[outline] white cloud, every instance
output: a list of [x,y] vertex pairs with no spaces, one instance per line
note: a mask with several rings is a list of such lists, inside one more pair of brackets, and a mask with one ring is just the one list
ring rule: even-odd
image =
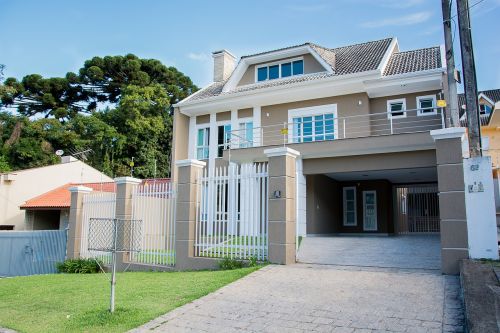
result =
[[199,61],[203,62],[208,60],[209,58],[209,56],[205,53],[197,53],[191,52],[187,54],[188,58],[192,60]]
[[376,28],[388,26],[404,26],[413,25],[425,22],[432,16],[432,12],[426,11],[422,12],[419,12],[403,16],[392,18],[370,21],[368,21],[361,24],[362,27],[369,28]]

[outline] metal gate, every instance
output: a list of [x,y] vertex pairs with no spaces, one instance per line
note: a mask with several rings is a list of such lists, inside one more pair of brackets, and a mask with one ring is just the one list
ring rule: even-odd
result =
[[95,218],[115,218],[116,204],[116,193],[112,192],[91,192],[83,197],[83,221],[81,233],[82,235],[80,253],[83,258],[96,258],[100,260],[105,264],[111,264],[111,255],[106,253],[88,250],[88,236],[90,219]]
[[141,245],[142,251],[138,253],[132,253],[130,259],[133,262],[145,264],[175,266],[175,221],[176,191],[175,184],[166,179],[153,179],[151,180],[146,180],[135,188],[132,193],[132,215],[134,220],[141,220],[143,224],[142,242]]
[[420,185],[401,185],[395,186],[395,232],[399,234],[426,233],[440,233],[440,227],[438,189],[437,184],[424,184]]
[[266,163],[254,163],[256,164],[231,165],[227,167],[218,167],[211,171],[205,169],[198,179],[196,226],[195,233],[195,256],[222,257],[246,259],[252,257],[262,261],[268,258],[268,167]]
[[48,230],[46,231],[0,231],[0,276],[18,276],[40,274],[56,273],[56,263],[65,261],[66,253],[66,248],[67,234],[66,230]]

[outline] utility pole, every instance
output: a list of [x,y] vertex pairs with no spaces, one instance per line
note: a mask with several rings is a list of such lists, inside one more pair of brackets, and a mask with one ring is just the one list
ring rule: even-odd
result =
[[470,20],[469,5],[467,0],[457,0],[457,9],[462,61],[466,104],[466,108],[468,127],[469,147],[470,157],[478,157],[482,156],[481,143],[480,122],[479,113],[477,86],[475,67],[472,42]]
[[445,97],[447,104],[446,127],[460,127],[459,120],[459,109],[458,102],[456,81],[454,76],[455,72],[455,66],[453,46],[453,41],[451,27],[452,22],[451,19],[451,4],[452,0],[442,0],[442,10],[444,31],[445,49],[445,54],[447,73],[447,89],[445,89]]

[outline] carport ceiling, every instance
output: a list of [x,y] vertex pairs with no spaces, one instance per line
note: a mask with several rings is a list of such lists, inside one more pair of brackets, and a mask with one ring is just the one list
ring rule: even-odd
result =
[[437,182],[437,172],[436,168],[415,168],[411,169],[380,170],[374,171],[360,171],[337,173],[333,173],[325,174],[329,177],[338,181],[350,181],[373,180],[387,180],[393,183]]

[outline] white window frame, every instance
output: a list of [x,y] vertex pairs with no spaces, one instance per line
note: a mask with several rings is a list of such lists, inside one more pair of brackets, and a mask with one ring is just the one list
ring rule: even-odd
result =
[[[416,97],[417,115],[418,116],[424,116],[435,115],[437,114],[436,95],[426,95],[424,96],[420,96]],[[430,110],[432,111],[427,111],[430,109],[426,109],[426,111],[423,111],[420,107],[420,100],[424,100],[422,99],[432,99],[432,103],[433,103],[432,107]]]
[[[195,141],[195,155],[196,159],[201,160],[206,160],[210,158],[210,133],[208,133],[208,145],[206,146],[198,146],[198,133],[200,129],[209,129],[210,132],[210,125],[209,123],[205,123],[203,124],[197,124],[195,134],[196,132]],[[208,148],[208,156],[200,159],[198,156],[198,149],[200,148]]]
[[255,127],[254,118],[252,117],[245,117],[243,118],[238,118],[237,121],[238,129],[237,127],[237,132],[239,136],[244,138],[246,141],[246,126],[245,129],[245,136],[241,135],[242,133],[241,128],[241,124],[253,123],[252,124],[252,141],[251,145],[245,141],[241,143],[241,138],[238,137],[238,148],[247,148],[254,147],[255,145]]
[[[310,142],[315,142],[334,141],[338,139],[338,123],[337,104],[328,104],[322,105],[288,110],[288,142],[294,142],[297,137],[294,132],[294,128],[293,119],[299,117],[312,117],[320,115],[329,114],[333,114],[334,124],[334,140],[325,140],[317,141],[313,140]],[[314,137],[314,125],[313,127],[313,139]]]
[[[343,226],[353,227],[358,225],[357,220],[357,195],[356,186],[349,186],[347,187],[343,187],[343,199],[342,197],[343,203]],[[354,224],[351,224],[347,223],[347,209],[346,211],[347,206],[346,193],[347,190],[354,190]]]
[[479,103],[479,111],[480,115],[484,115],[488,114],[485,109],[484,113],[481,109],[481,107],[487,108],[486,107],[490,108],[490,115],[493,109],[494,108],[489,105],[490,104],[483,103]]
[[[398,119],[405,118],[407,117],[406,104],[406,99],[404,98],[399,98],[401,99],[397,99],[387,100],[387,109],[388,119]],[[391,110],[391,104],[396,103],[400,103],[402,102],[403,104],[403,109],[400,111],[404,113],[403,114],[399,116],[393,116]]]
[[[217,134],[217,147],[216,158],[222,158],[222,156],[218,156],[219,148],[221,146],[225,146],[230,147],[231,143],[231,133],[233,129],[231,120],[225,120],[223,121],[218,121],[216,122]],[[231,130],[229,133],[229,142],[226,144],[219,144],[218,139],[218,134],[219,126],[227,126],[225,125],[229,125],[231,126]]]
[[[256,66],[255,67],[255,74],[254,72],[255,79],[255,83],[261,83],[269,81],[271,81],[269,78],[269,69],[268,71],[268,75],[267,79],[262,81],[258,81],[258,70],[259,68],[268,67],[276,65],[278,65],[279,73],[279,77],[276,79],[272,79],[272,81],[280,80],[281,79],[285,79],[296,76],[303,75],[305,74],[305,66],[304,57],[296,57],[298,58],[294,58],[283,60],[267,63]],[[281,74],[281,65],[290,62],[292,66],[292,75],[288,77],[283,78]],[[298,61],[300,60],[304,61],[303,62],[303,66],[304,66],[302,74],[293,74],[293,63],[294,61]]]

